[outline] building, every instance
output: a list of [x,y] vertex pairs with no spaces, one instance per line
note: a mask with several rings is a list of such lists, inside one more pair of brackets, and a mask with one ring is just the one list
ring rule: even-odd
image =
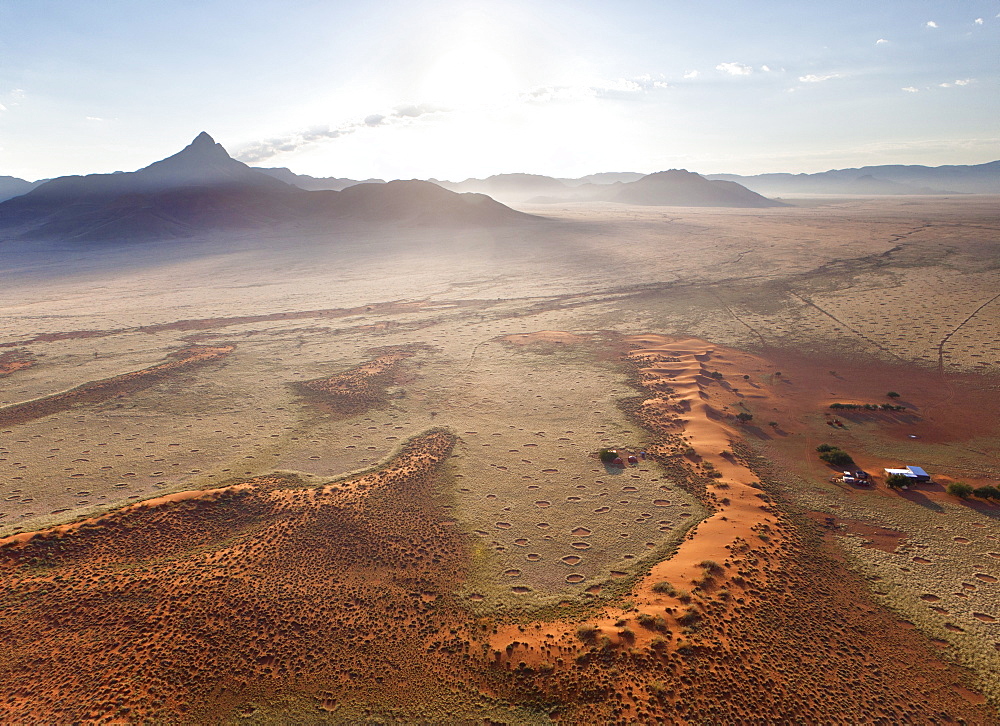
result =
[[916,466],[908,465],[904,468],[895,468],[891,469],[887,468],[884,471],[887,476],[897,474],[905,476],[913,483],[931,482],[931,477],[923,468]]

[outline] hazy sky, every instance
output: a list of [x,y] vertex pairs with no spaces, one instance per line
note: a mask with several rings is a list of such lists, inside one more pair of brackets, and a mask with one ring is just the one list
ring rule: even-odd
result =
[[133,170],[177,151],[203,129],[243,161],[321,176],[454,179],[518,171],[573,177],[600,171],[652,171],[680,167],[702,172],[812,171],[881,163],[980,163],[1000,158],[1000,0],[804,0],[514,1],[167,0],[0,0],[0,174],[32,179],[66,174]]

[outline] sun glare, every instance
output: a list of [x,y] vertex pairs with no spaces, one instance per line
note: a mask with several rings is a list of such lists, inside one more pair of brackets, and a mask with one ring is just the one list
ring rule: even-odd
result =
[[426,101],[456,107],[484,106],[503,100],[517,91],[517,84],[515,75],[508,61],[501,55],[490,50],[467,44],[442,54],[430,67],[421,84],[421,98]]

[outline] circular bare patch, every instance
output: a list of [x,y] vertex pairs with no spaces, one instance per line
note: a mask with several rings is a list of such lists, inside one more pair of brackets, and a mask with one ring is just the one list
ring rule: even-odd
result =
[[994,583],[998,581],[996,577],[983,573],[975,573],[975,577],[980,580],[985,582]]
[[575,542],[569,545],[575,549],[588,549],[592,546],[587,542]]
[[653,502],[654,506],[663,507],[670,506],[670,500],[658,499]]
[[520,569],[509,569],[503,572],[504,575],[510,577],[518,577],[522,574]]
[[920,596],[920,599],[926,602],[937,602],[942,599],[938,596],[933,594],[925,594]]
[[958,536],[954,537],[953,536],[953,541],[960,544],[967,544],[971,541],[969,539],[964,537]]
[[582,557],[575,555],[568,555],[561,558],[561,561],[568,565],[573,566],[577,565],[582,561]]
[[515,586],[510,589],[516,594],[525,594],[531,591],[530,588],[523,586]]
[[990,615],[984,613],[974,612],[973,617],[983,622],[989,623],[993,623],[997,622],[997,618]]
[[484,596],[480,594],[476,593],[471,593],[468,597],[469,600],[476,601],[482,601],[484,598]]
[[551,502],[546,500],[540,500],[533,503],[538,507],[541,508],[546,508],[550,506],[551,506]]
[[535,553],[530,553],[525,556],[528,561],[535,562],[540,561],[543,557],[539,554]]
[[617,571],[613,570],[609,573],[612,578],[619,579],[626,577],[628,573],[621,571]]
[[526,546],[529,542],[529,540],[525,538],[521,538],[514,540],[514,544],[520,546]]
[[581,537],[586,537],[591,535],[592,533],[590,529],[583,527],[578,527],[571,532],[574,536]]
[[565,578],[568,583],[579,583],[585,580],[585,576],[581,574],[577,573],[571,573]]
[[536,525],[539,528],[546,529],[550,527],[551,526],[549,523],[545,522],[541,522]]
[[512,525],[510,523],[506,522],[497,522],[495,526],[500,529],[510,529]]

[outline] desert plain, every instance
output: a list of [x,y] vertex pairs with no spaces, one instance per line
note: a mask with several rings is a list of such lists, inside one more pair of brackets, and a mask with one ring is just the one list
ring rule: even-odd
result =
[[[283,228],[129,245],[5,243],[0,282],[0,717],[4,722],[747,723],[755,722],[998,723],[1000,687],[1000,502],[949,495],[947,483],[1000,483],[1000,216],[996,196],[927,197],[796,199],[787,207],[747,210],[575,203],[518,207],[541,218],[496,228]],[[823,443],[843,449],[876,478],[874,486],[843,483],[815,451]],[[925,467],[934,481],[897,491],[885,487],[882,469],[907,464]],[[830,409],[830,404],[889,404],[899,409]],[[603,449],[618,450],[623,466],[602,462]]]

